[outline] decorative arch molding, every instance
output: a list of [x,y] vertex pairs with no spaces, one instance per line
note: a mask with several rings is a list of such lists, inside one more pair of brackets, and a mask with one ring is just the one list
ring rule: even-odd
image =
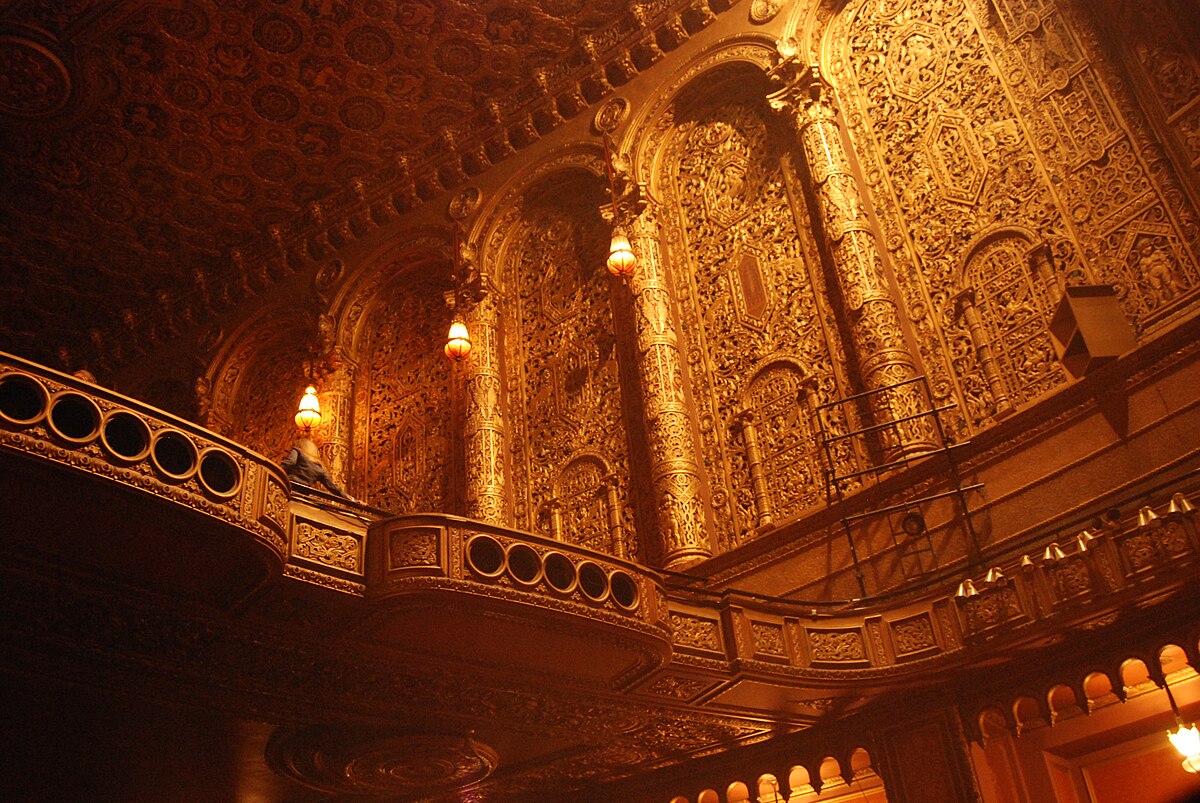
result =
[[505,256],[523,213],[523,202],[529,192],[555,174],[567,171],[582,171],[599,178],[606,176],[601,144],[597,143],[573,143],[557,148],[527,171],[520,174],[509,181],[485,204],[467,235],[467,241],[479,244],[480,269],[483,276],[503,292],[511,292],[511,288],[505,288],[502,266],[507,262]]
[[635,113],[626,124],[623,136],[615,143],[618,152],[634,154],[633,174],[649,188],[652,196],[656,196],[657,178],[662,172],[659,165],[663,150],[663,121],[669,111],[687,91],[713,77],[713,73],[741,65],[757,69],[765,77],[777,59],[776,40],[767,34],[736,35],[718,41],[678,68],[664,83],[666,87],[655,103],[644,106]]
[[843,10],[850,0],[806,0],[794,4],[790,9],[779,40],[781,49],[796,55],[802,63],[826,66],[830,50],[828,34],[831,23]]
[[[226,338],[205,375],[211,390],[211,404],[203,424],[210,429],[239,439],[256,449],[269,451],[268,445],[244,438],[247,432],[256,429],[253,417],[270,414],[260,405],[250,405],[245,398],[249,387],[270,387],[269,382],[262,382],[262,377],[255,375],[252,382],[248,381],[253,366],[268,354],[286,351],[288,347],[310,343],[315,333],[316,317],[311,309],[292,304],[284,307],[266,307],[247,320]],[[292,392],[302,390],[303,376],[297,374],[295,383],[282,387],[270,388],[275,412],[292,407]],[[274,432],[283,428],[259,418],[257,429]],[[274,394],[287,394],[286,403],[274,398]],[[290,434],[292,419],[288,416],[284,424]],[[304,366],[297,364],[296,368],[302,371]]]
[[[427,275],[435,279],[437,267],[445,266],[447,287],[450,283],[449,274],[453,259],[454,237],[449,228],[437,226],[425,226],[398,233],[390,242],[382,246],[366,257],[343,283],[342,288],[329,304],[329,311],[337,321],[337,344],[351,354],[360,355],[363,327],[382,297],[399,282],[426,268],[432,269]],[[392,266],[399,266],[398,270],[387,270]]]

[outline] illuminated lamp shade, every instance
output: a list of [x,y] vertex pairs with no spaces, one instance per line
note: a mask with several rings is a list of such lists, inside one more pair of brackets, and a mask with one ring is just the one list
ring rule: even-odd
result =
[[318,425],[322,419],[315,387],[310,384],[305,390],[299,405],[295,418],[296,425],[304,430],[308,430]]
[[610,254],[607,261],[607,269],[611,275],[623,278],[632,275],[636,266],[636,257],[632,251],[629,239],[620,229],[614,229],[610,247]]
[[472,346],[466,324],[456,318],[451,324],[444,350],[446,356],[450,359],[456,361],[463,361],[470,353]]
[[1200,732],[1194,724],[1186,728],[1181,724],[1175,731],[1168,731],[1168,737],[1174,747],[1184,758],[1182,765],[1185,770],[1191,773],[1200,773]]

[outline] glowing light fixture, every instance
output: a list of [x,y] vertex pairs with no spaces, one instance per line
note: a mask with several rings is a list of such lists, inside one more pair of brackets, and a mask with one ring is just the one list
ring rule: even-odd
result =
[[1187,727],[1181,724],[1173,731],[1168,731],[1168,737],[1171,743],[1184,758],[1182,765],[1185,770],[1190,773],[1200,773],[1200,730],[1194,724]]
[[456,361],[462,361],[466,359],[472,348],[468,330],[465,324],[460,318],[456,317],[452,322],[449,329],[447,342],[444,347],[444,353],[450,359]]
[[318,425],[322,418],[316,388],[310,384],[305,390],[298,407],[298,411],[295,416],[296,425],[307,432]]
[[613,232],[609,256],[607,260],[607,270],[614,276],[621,278],[631,276],[636,266],[636,258],[632,251],[629,239],[620,228],[615,228]]
[[632,276],[636,267],[637,261],[629,240],[623,228],[623,218],[619,194],[616,187],[616,178],[612,152],[607,132],[602,137],[606,171],[612,203],[614,226],[610,247],[610,252],[606,265],[610,274],[622,279]]

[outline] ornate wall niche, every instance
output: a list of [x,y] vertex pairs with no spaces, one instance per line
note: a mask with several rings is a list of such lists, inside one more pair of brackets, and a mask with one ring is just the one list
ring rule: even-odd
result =
[[[608,498],[588,491],[610,475],[613,479],[620,531],[632,534],[632,513],[628,508],[630,469],[610,281],[605,272],[609,227],[600,219],[599,208],[605,201],[602,179],[591,169],[594,155],[576,153],[573,161],[521,188],[511,207],[488,236],[485,264],[500,279],[503,355],[509,415],[511,486],[516,527],[550,532],[557,517],[559,533],[564,539],[606,550],[618,551],[605,534],[613,529],[606,523]],[[637,555],[634,543],[623,544],[624,554]],[[580,460],[580,448],[592,457]]]
[[[652,182],[664,207],[663,236],[685,342],[691,394],[698,407],[703,464],[710,480],[720,549],[725,551],[751,537],[764,522],[761,500],[756,504],[752,471],[784,472],[767,482],[786,516],[812,503],[810,478],[820,476],[820,466],[808,449],[802,457],[790,445],[812,436],[795,411],[784,412],[788,402],[776,397],[783,385],[799,383],[799,376],[813,379],[816,399],[840,396],[834,364],[842,362],[832,311],[827,307],[817,248],[809,231],[806,201],[791,159],[794,138],[766,106],[767,84],[762,68],[730,56],[728,63],[715,65],[677,90],[670,105],[662,109],[647,136],[655,172]],[[771,450],[782,450],[801,462],[797,465],[775,455],[752,457],[746,448],[744,412],[765,412],[768,426],[764,443]],[[778,365],[751,388],[751,377],[762,362],[775,360]],[[803,483],[793,492],[778,491],[793,480]]]
[[297,403],[306,385],[306,365],[315,336],[316,319],[311,311],[294,306],[282,309],[272,308],[264,310],[231,335],[209,372],[212,403],[205,424],[273,459],[283,460],[295,437],[294,417]]
[[573,458],[557,473],[552,482],[552,497],[539,512],[538,527],[557,539],[608,554],[621,555],[625,547],[623,543],[616,543],[623,538],[622,513],[615,492],[618,480],[603,457],[597,454],[584,453]]
[[[1124,101],[1077,3],[1060,0],[899,0],[885,3],[849,0],[829,19],[822,44],[822,63],[840,95],[847,128],[862,168],[937,403],[957,402],[957,410],[947,415],[952,435],[965,434],[991,424],[995,385],[970,358],[971,340],[955,288],[974,290],[980,316],[995,349],[994,366],[1015,403],[1031,400],[1064,384],[1045,335],[1046,312],[1058,301],[1041,288],[1051,283],[1030,275],[1018,241],[999,237],[980,243],[980,236],[996,226],[1027,230],[1045,246],[1045,267],[1053,279],[1118,284],[1126,312],[1143,329],[1162,317],[1162,311],[1195,283],[1195,216],[1144,134],[1140,114]],[[968,263],[976,278],[959,283],[955,267]]]
[[357,375],[353,384],[353,487],[371,504],[394,513],[458,511],[456,471],[458,448],[452,366],[441,353],[449,318],[442,294],[449,286],[451,242],[445,234],[427,233],[425,237],[409,240],[377,258],[342,305],[342,333],[339,340],[347,344]]

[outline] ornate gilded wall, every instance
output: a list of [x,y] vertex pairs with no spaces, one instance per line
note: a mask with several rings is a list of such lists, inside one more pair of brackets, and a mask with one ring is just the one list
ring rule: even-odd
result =
[[614,554],[637,555],[628,498],[630,474],[609,283],[603,267],[607,252],[608,232],[597,211],[603,199],[596,175],[576,168],[552,176],[529,190],[511,215],[503,264],[503,317],[514,511],[517,526]]
[[664,234],[687,350],[692,396],[698,405],[704,464],[710,479],[720,547],[725,550],[753,536],[758,526],[793,518],[825,500],[812,401],[842,394],[835,366],[842,362],[838,332],[828,313],[821,265],[809,227],[807,205],[790,153],[790,139],[766,105],[766,82],[745,66],[702,79],[699,85],[684,91],[656,124],[658,185],[665,209]]
[[[846,119],[885,234],[885,241],[938,402],[957,401],[956,428],[974,431],[1005,410],[1004,399],[1017,407],[1061,386],[1066,380],[1047,335],[1046,320],[1057,302],[1061,283],[1114,283],[1119,289],[1123,308],[1138,329],[1151,332],[1198,282],[1196,216],[1171,165],[1150,139],[1145,118],[1131,101],[1130,90],[1103,55],[1090,21],[1072,4],[1040,0],[895,0],[864,2],[849,2],[831,25],[826,42],[829,72],[842,97]],[[988,349],[994,357],[994,376],[984,366]],[[979,317],[972,334],[971,305]]]
[[359,449],[355,469],[356,487],[368,503],[393,513],[453,511],[451,477],[454,431],[452,412],[452,366],[441,353],[448,315],[438,287],[426,277],[424,281],[411,279],[390,284],[365,316],[358,352],[362,380],[356,396],[356,427],[366,431],[357,438],[364,447]]

